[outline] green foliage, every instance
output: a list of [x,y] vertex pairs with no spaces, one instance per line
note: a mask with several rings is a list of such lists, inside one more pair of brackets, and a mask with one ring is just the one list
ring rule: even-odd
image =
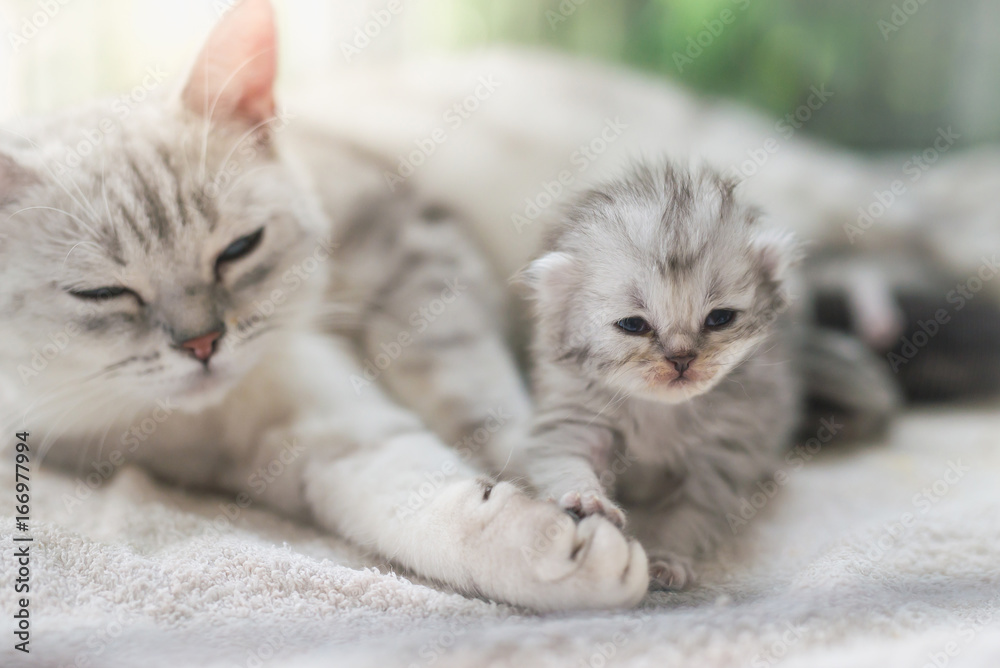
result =
[[[975,71],[1000,71],[1000,49],[985,50],[987,61],[978,63],[965,52],[975,51],[969,37],[969,22],[986,0],[904,0],[912,13],[899,15],[901,0],[577,0],[437,0],[445,14],[466,17],[468,31],[453,23],[441,41],[457,47],[499,41],[556,48],[623,63],[672,78],[702,92],[741,100],[779,118],[803,103],[813,86],[825,85],[835,93],[832,102],[810,122],[809,131],[843,143],[870,148],[917,146],[934,136],[938,128],[954,121],[956,85],[961,88],[963,75],[974,82]],[[969,123],[962,139],[997,139],[1000,135],[1000,113],[994,108],[963,110],[956,115]]]

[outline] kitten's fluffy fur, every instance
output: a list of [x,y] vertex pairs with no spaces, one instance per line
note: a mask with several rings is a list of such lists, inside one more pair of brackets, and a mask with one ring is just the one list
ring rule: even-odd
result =
[[[502,464],[525,428],[530,406],[495,317],[495,285],[452,217],[403,190],[388,191],[380,165],[322,133],[274,127],[275,33],[267,0],[244,0],[214,30],[181,94],[139,107],[119,123],[107,105],[8,129],[0,142],[0,417],[4,433],[25,429],[47,459],[90,473],[135,462],[176,483],[222,490],[342,533],[375,553],[460,590],[544,610],[635,605],[648,585],[645,553],[599,516],[577,524],[556,507],[477,475],[476,462]],[[334,299],[355,317],[347,330],[326,333],[309,324],[330,310]],[[104,134],[75,167],[60,168],[85,131],[100,127]]]
[[[708,171],[691,172],[669,167],[639,167],[627,178],[593,190],[572,208],[550,236],[546,253],[524,272],[536,302],[535,381],[537,412],[529,445],[518,462],[538,491],[583,516],[602,514],[624,524],[620,503],[630,511],[631,527],[650,554],[652,578],[665,587],[683,587],[692,580],[695,560],[710,553],[731,530],[727,519],[752,492],[754,484],[777,468],[801,417],[802,380],[794,360],[797,348],[793,301],[788,293],[798,252],[789,235],[769,230],[734,193],[734,185]],[[732,322],[717,328],[706,326],[707,315],[721,308],[736,312]],[[629,334],[617,324],[628,318],[642,318],[650,331]]]

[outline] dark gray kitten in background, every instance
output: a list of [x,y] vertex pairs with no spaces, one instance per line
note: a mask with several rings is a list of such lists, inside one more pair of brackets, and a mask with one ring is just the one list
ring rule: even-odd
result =
[[[537,325],[534,348],[537,411],[531,437],[518,455],[518,465],[539,493],[580,516],[602,514],[624,527],[626,506],[634,532],[649,554],[652,581],[664,587],[680,588],[693,581],[695,560],[710,554],[731,531],[729,523],[744,499],[780,465],[803,418],[806,392],[814,385],[827,396],[860,408],[867,425],[881,424],[896,404],[892,384],[879,370],[879,363],[859,343],[830,332],[804,330],[798,314],[804,302],[793,269],[801,254],[790,235],[763,227],[756,211],[740,202],[731,183],[710,172],[643,166],[621,181],[602,186],[584,196],[548,236],[547,252],[523,273],[533,291]],[[811,428],[840,431],[828,422]]]

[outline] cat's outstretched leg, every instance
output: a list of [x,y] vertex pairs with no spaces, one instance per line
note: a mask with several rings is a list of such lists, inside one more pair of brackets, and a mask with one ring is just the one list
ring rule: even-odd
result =
[[632,606],[642,599],[647,587],[647,561],[641,547],[603,518],[593,517],[578,523],[553,505],[531,499],[512,484],[477,477],[429,432],[414,431],[399,434],[306,472],[304,494],[320,522],[423,576],[432,578],[465,592],[545,611]]
[[369,369],[378,369],[378,379],[399,402],[416,412],[428,426],[447,443],[455,446],[461,457],[497,472],[505,472],[511,452],[526,436],[532,408],[502,326],[501,290],[485,259],[449,212],[404,198],[383,216],[358,222],[359,233],[349,235],[349,245],[343,249],[346,262],[358,266],[357,277],[369,267],[391,267],[389,271],[370,273],[365,285],[369,306],[364,318],[362,344]]
[[[463,592],[541,610],[595,609],[633,606],[643,597],[648,585],[647,562],[643,549],[601,516],[578,522],[552,504],[534,500],[513,485],[486,480],[427,429],[416,416],[391,402],[376,386],[359,395],[350,381],[361,370],[349,351],[328,340],[299,337],[277,359],[269,360],[259,374],[271,374],[271,390],[281,392],[296,411],[283,426],[262,433],[247,469],[232,472],[229,486],[245,492],[249,473],[281,458],[292,442],[299,455],[264,489],[265,501],[288,512],[310,516],[320,524],[423,576],[437,580]],[[321,378],[311,387],[300,382],[283,388],[280,377]],[[255,386],[269,379],[257,378]]]

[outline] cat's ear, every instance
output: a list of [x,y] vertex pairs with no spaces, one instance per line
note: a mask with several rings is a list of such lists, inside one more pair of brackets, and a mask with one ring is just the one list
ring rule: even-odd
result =
[[565,300],[569,295],[573,287],[578,281],[578,271],[576,259],[568,253],[555,251],[548,253],[534,261],[515,277],[515,281],[527,287],[531,292],[533,297],[542,304],[554,304]]
[[793,234],[782,230],[765,230],[755,238],[752,245],[753,251],[764,275],[772,281],[779,283],[785,280],[791,270],[804,259],[804,250]]
[[23,166],[5,154],[0,153],[0,206],[15,201],[24,189],[40,181],[36,173],[28,168]]
[[274,14],[269,0],[242,0],[223,17],[210,34],[197,59],[182,93],[183,104],[189,110],[214,122],[239,121],[251,126],[262,125],[275,115],[274,86],[277,69],[277,41]]

